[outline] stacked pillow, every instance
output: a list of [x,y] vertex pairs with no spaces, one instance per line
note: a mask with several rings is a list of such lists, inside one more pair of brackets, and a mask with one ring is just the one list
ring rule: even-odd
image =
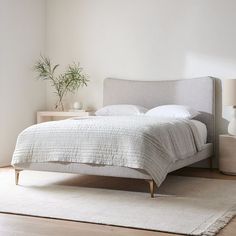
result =
[[145,107],[134,105],[128,105],[124,104],[122,105],[114,105],[106,106],[100,109],[96,112],[96,116],[128,116],[143,115],[161,118],[176,118],[191,119],[195,117],[200,114],[198,111],[190,107],[182,105],[166,105],[158,106],[150,110],[146,109]]
[[176,118],[191,119],[195,117],[200,114],[198,111],[190,107],[181,105],[162,105],[164,106],[159,106],[154,108],[150,110],[145,114],[148,116],[152,116],[162,118]]
[[96,116],[125,116],[140,115],[144,114],[149,110],[141,106],[133,105],[127,105],[123,104],[125,105],[114,105],[106,106],[102,108],[95,112]]

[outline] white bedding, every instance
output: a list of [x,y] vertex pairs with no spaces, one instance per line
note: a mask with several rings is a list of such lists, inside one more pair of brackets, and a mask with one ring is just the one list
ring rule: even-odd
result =
[[68,163],[68,162],[129,167],[136,169],[143,169],[152,177],[159,186],[165,178],[171,165],[178,160],[186,158],[193,155],[203,147],[197,128],[192,121],[176,119],[164,120],[158,120],[153,117],[138,116],[138,117],[133,116],[131,117],[92,117],[74,120],[67,120],[43,123],[29,127],[20,134],[18,138],[16,148],[13,156],[12,165],[27,163],[61,162]]
[[205,124],[197,120],[192,120],[190,121],[194,124],[198,131],[201,144],[201,146],[207,143],[207,128]]

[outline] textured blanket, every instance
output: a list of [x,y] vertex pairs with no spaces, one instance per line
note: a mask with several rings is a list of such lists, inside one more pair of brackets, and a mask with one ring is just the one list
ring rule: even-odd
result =
[[139,169],[144,169],[154,180],[159,186],[165,178],[168,172],[170,165],[179,159],[183,159],[193,155],[202,148],[197,129],[191,121],[178,119],[162,120],[153,117],[141,116],[132,116],[128,117],[92,117],[48,122],[34,125],[26,129],[19,135],[13,156],[12,165],[35,162],[61,162],[66,163],[71,162],[102,165],[110,165],[127,167]]

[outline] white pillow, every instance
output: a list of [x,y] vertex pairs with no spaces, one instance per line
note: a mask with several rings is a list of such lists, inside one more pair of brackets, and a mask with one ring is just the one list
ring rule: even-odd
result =
[[106,106],[102,108],[95,112],[96,116],[123,116],[136,115],[140,115],[145,113],[149,110],[141,106],[133,105],[109,105],[111,106]]
[[191,119],[195,117],[200,114],[198,111],[190,107],[181,105],[162,105],[164,106],[159,106],[152,109],[148,111],[145,115],[149,116],[153,116],[163,118],[180,118]]

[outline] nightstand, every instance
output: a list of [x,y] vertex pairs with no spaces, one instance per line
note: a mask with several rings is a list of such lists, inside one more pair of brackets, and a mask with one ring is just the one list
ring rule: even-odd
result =
[[40,123],[49,121],[60,120],[67,119],[75,117],[85,117],[90,115],[90,112],[83,111],[73,112],[66,112],[48,111],[40,111],[38,112],[37,113],[37,123]]
[[219,170],[225,174],[234,175],[236,175],[236,136],[226,135],[220,135],[219,138]]

